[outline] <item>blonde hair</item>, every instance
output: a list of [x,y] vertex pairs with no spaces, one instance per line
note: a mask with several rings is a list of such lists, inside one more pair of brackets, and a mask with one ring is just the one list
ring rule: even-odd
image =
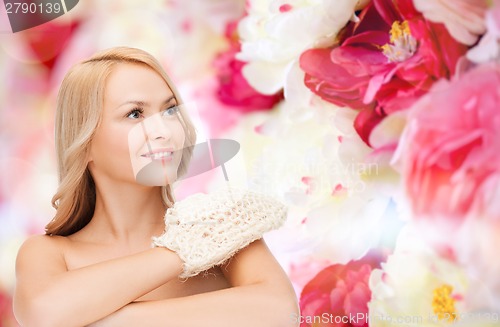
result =
[[[57,210],[54,218],[46,227],[46,234],[68,236],[83,228],[91,219],[94,213],[96,197],[95,184],[87,166],[87,159],[89,154],[92,138],[101,120],[106,80],[112,71],[114,66],[120,63],[132,63],[145,65],[157,72],[165,81],[173,93],[178,105],[182,104],[182,100],[176,88],[157,60],[147,52],[139,49],[124,47],[116,47],[97,53],[90,58],[77,64],[70,69],[63,80],[58,94],[55,127],[55,137],[59,174],[59,187],[52,199],[52,205]],[[186,173],[193,149],[190,145],[194,145],[196,140],[196,131],[188,115],[180,106],[179,117],[186,134],[186,141],[181,160],[178,170],[179,177]],[[161,187],[162,198],[166,207],[172,206],[175,201],[171,185]]]

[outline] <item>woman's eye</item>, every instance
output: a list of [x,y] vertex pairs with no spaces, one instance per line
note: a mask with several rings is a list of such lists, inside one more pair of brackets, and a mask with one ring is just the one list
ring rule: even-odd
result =
[[141,118],[143,111],[139,109],[134,109],[128,113],[126,117],[129,118],[133,119],[137,119]]
[[164,109],[163,116],[172,116],[176,114],[179,110],[180,109],[176,106],[174,107],[169,108],[165,110]]

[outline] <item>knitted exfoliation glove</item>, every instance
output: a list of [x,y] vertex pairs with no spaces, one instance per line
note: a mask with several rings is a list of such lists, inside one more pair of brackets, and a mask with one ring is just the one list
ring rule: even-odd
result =
[[250,191],[226,187],[209,194],[196,193],[176,203],[165,213],[165,234],[153,238],[153,246],[165,247],[177,253],[184,263],[183,271],[180,275],[181,278],[191,277],[214,266],[223,264],[237,252],[252,242],[262,237],[264,233],[280,227],[285,222],[287,215],[287,209],[285,205],[270,196]]

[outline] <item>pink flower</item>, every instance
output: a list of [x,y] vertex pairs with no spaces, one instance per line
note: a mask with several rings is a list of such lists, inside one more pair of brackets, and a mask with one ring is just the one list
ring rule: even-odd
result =
[[[371,297],[371,292],[368,285],[368,282],[372,269],[378,268],[380,260],[366,255],[363,259],[356,261],[351,261],[345,265],[337,264],[328,267],[319,272],[304,288],[301,294],[300,300],[301,320],[301,326],[368,326],[368,322],[366,318],[368,317],[368,308],[367,304]],[[360,319],[347,319],[344,317],[360,317]]]
[[0,288],[0,327],[3,326],[15,326],[17,325],[13,314],[12,307],[12,299],[10,295],[6,293],[4,293],[3,289]]
[[60,54],[71,39],[75,31],[79,26],[79,22],[62,22],[58,21],[51,21],[19,33],[24,39],[31,50],[35,61],[41,63],[51,71]]
[[500,218],[498,201],[500,174],[500,63],[490,63],[473,68],[458,79],[450,82],[444,80],[435,85],[429,94],[422,98],[411,110],[407,127],[396,155],[402,159],[403,177],[412,207],[417,216],[444,217],[462,221],[466,214],[471,212],[482,215],[495,215]]
[[437,23],[443,23],[451,35],[460,42],[469,46],[475,44],[480,36],[486,32],[485,20],[484,18],[488,5],[488,0],[455,0],[451,6],[449,0],[414,0],[415,8],[422,13],[424,17],[430,21]]
[[340,37],[340,45],[329,49],[311,49],[302,54],[300,61],[301,68],[306,72],[305,85],[325,100],[340,106],[346,106],[361,111],[354,124],[358,133],[367,144],[371,131],[385,116],[397,111],[407,109],[421,96],[426,93],[435,81],[440,78],[450,78],[454,73],[457,61],[466,52],[466,47],[453,39],[443,25],[429,22],[414,8],[411,0],[374,0],[359,14],[360,22],[348,24]]
[[236,33],[237,22],[230,22],[226,28],[226,36],[229,42],[229,49],[225,52],[219,54],[214,61],[214,66],[217,71],[217,78],[219,83],[219,87],[217,93],[219,100],[223,103],[230,106],[239,107],[241,111],[246,112],[265,109],[271,109],[275,104],[283,99],[283,91],[273,95],[264,95],[259,93],[253,88],[249,84],[242,74],[242,68],[246,63],[236,59],[236,55],[240,50],[240,46],[238,37]]

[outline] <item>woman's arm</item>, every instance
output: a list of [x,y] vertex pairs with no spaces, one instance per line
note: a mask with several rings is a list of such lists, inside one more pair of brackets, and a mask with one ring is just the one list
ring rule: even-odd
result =
[[130,302],[151,291],[173,278],[177,277],[182,269],[182,260],[173,252],[164,248],[154,248],[139,253],[68,271],[63,255],[63,245],[65,240],[59,237],[43,236],[33,236],[24,243],[19,251],[16,264],[16,270],[17,282],[14,297],[14,312],[21,325],[27,327],[36,326],[65,327],[86,325],[107,316]]
[[180,326],[270,326],[297,326],[298,308],[296,295],[285,273],[270,252],[263,240],[259,240],[254,242],[234,256],[229,264],[222,270],[233,287],[227,289],[167,300],[131,303],[115,313],[91,326]]

